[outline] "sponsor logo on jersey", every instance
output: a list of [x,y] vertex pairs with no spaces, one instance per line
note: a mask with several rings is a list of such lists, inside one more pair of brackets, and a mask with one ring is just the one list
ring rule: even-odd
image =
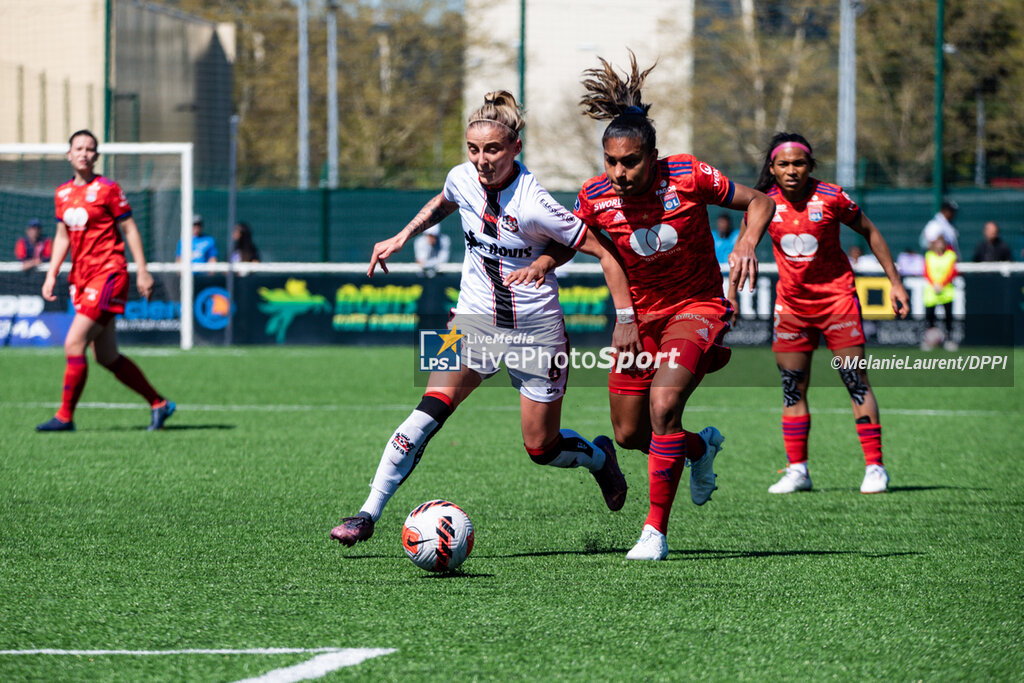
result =
[[577,223],[578,218],[565,210],[561,205],[553,202],[550,202],[542,197],[537,201],[554,216],[563,222],[569,224]]
[[721,175],[718,169],[714,168],[703,162],[702,161],[699,165],[700,170],[705,174],[713,176],[713,183],[715,188],[720,187]]
[[791,234],[782,235],[780,242],[780,247],[786,256],[788,260],[797,261],[812,261],[818,249],[818,240],[812,235],[807,233]]
[[823,217],[823,201],[812,201],[808,203],[808,213],[809,219],[813,222],[821,221]]
[[581,204],[579,197],[577,197],[574,204],[573,211],[579,211]]
[[696,331],[696,333],[703,341],[708,341],[709,337],[709,330],[706,328],[701,328]]
[[641,256],[649,257],[661,252],[667,252],[677,245],[678,234],[675,228],[670,225],[662,223],[646,228],[636,229],[629,238],[629,244],[634,251]]
[[488,255],[507,258],[530,258],[532,255],[532,246],[520,247],[505,247],[479,240],[473,232],[464,232],[467,249],[478,251],[482,251]]
[[68,207],[62,214],[61,219],[70,231],[79,231],[84,229],[88,219],[88,210],[82,207]]
[[57,194],[58,197],[63,200],[71,193],[72,189],[70,188],[65,188],[60,190]]
[[613,198],[611,199],[607,199],[600,202],[596,203],[594,207],[595,211],[599,211],[610,208],[622,208],[622,202],[621,198]]

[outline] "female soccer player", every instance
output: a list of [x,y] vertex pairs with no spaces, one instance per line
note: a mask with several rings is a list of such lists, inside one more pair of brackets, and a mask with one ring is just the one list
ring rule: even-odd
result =
[[[848,226],[865,239],[889,280],[892,310],[903,319],[909,311],[909,301],[887,245],[880,231],[841,187],[810,177],[816,164],[810,143],[798,133],[777,133],[770,142],[756,188],[765,192],[777,205],[769,230],[779,274],[776,292],[773,351],[781,374],[783,393],[782,430],[788,465],[782,478],[768,489],[770,493],[780,494],[811,490],[812,484],[808,470],[808,437],[811,421],[807,397],[812,356],[822,334],[838,365],[840,376],[850,395],[857,433],[865,456],[866,470],[860,491],[865,494],[886,492],[889,478],[882,460],[881,435],[878,405],[865,371],[847,360],[864,358],[864,335],[852,269],[839,241],[840,223]],[[742,236],[756,245],[765,230],[759,223],[750,222]]]
[[[551,240],[599,257],[616,307],[632,310],[628,282],[618,260],[582,222],[558,204],[515,157],[521,150],[520,132],[525,124],[513,95],[502,90],[487,94],[483,105],[470,116],[466,131],[468,161],[450,170],[442,193],[433,198],[399,234],[375,245],[367,274],[372,277],[377,266],[387,273],[386,259],[399,251],[407,242],[458,209],[467,247],[458,301],[444,345],[459,343],[461,369],[451,372],[432,371],[421,403],[395,431],[382,454],[368,497],[357,516],[344,518],[330,535],[347,547],[370,538],[386,504],[418,462],[426,446],[457,406],[485,379],[496,373],[503,361],[520,395],[522,433],[525,447],[534,463],[563,468],[585,466],[597,479],[609,510],[620,510],[628,489],[617,463],[611,440],[600,435],[592,443],[570,429],[559,429],[567,368],[560,367],[555,356],[569,349],[554,275],[546,275],[532,287],[504,283],[512,273],[528,268]],[[637,329],[633,320],[616,325],[612,343],[622,351],[636,350]]]
[[[606,230],[627,269],[643,350],[669,360],[656,367],[609,373],[611,417],[619,446],[648,452],[650,507],[640,539],[625,557],[638,560],[662,560],[668,553],[666,534],[669,515],[682,472],[689,458],[691,500],[699,506],[707,502],[716,488],[713,461],[725,439],[714,426],[705,427],[699,434],[683,430],[682,417],[686,402],[706,373],[715,371],[727,364],[730,352],[721,342],[733,310],[722,292],[722,282],[708,219],[708,204],[746,211],[751,223],[763,228],[772,218],[772,201],[751,188],[732,182],[716,168],[685,153],[659,159],[654,128],[647,114],[651,106],[642,102],[641,88],[652,67],[641,72],[631,52],[631,72],[625,80],[602,58],[602,67],[584,71],[586,94],[580,102],[588,117],[610,121],[602,137],[605,173],[584,183],[574,211],[592,229]],[[732,257],[731,279],[738,286],[756,279],[754,249],[740,237]]]
[[153,288],[153,279],[147,269],[141,238],[126,197],[117,183],[93,172],[99,155],[96,137],[88,130],[79,130],[70,137],[67,158],[75,172],[73,178],[56,189],[55,197],[57,228],[50,265],[42,289],[42,296],[49,301],[57,300],[53,292],[61,265],[70,247],[72,264],[69,282],[75,313],[64,343],[66,362],[61,407],[52,419],[35,427],[42,432],[74,430],[73,413],[87,379],[86,348],[91,344],[97,361],[113,373],[118,380],[144,397],[151,407],[150,430],[161,429],[176,407],[155,390],[138,367],[118,351],[114,315],[124,312],[129,284],[124,248],[127,243],[137,267],[136,286],[142,297],[149,297]]

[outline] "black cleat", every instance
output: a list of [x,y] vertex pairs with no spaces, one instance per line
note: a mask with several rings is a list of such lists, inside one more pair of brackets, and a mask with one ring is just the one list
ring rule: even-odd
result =
[[600,470],[592,473],[599,484],[607,506],[612,511],[619,511],[624,505],[628,488],[627,483],[618,465],[614,445],[609,437],[602,435],[594,438],[593,443],[604,451],[606,456],[604,464]]

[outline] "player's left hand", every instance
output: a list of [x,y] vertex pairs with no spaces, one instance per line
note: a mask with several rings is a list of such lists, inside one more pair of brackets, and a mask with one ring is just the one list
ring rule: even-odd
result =
[[727,300],[729,301],[731,310],[726,321],[728,323],[732,326],[736,326],[739,319],[739,305],[738,298],[732,290],[727,296]]
[[643,350],[642,344],[640,343],[638,327],[636,321],[631,323],[616,323],[613,331],[612,344],[618,353],[629,352],[635,356]]
[[893,310],[897,317],[903,319],[907,318],[909,311],[909,297],[904,287],[901,283],[894,283],[890,290],[890,297]]
[[136,275],[136,283],[137,289],[143,298],[148,300],[152,293],[153,292],[154,280],[153,276],[145,269],[139,269]]
[[548,271],[535,261],[529,265],[511,272],[503,280],[503,284],[508,287],[515,285],[524,285],[534,284],[534,288],[540,288],[544,281]]
[[728,258],[729,268],[729,284],[737,290],[741,290],[745,282],[749,282],[749,290],[753,293],[758,273],[758,264],[754,249],[739,240]]

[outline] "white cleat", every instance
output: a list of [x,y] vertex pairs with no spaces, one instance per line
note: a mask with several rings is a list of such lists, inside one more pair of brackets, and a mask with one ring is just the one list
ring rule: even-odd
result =
[[700,507],[711,499],[711,494],[718,488],[715,484],[716,475],[713,471],[713,462],[718,452],[722,450],[722,445],[724,437],[715,426],[708,426],[699,432],[699,436],[705,443],[705,450],[703,455],[696,461],[691,460],[690,488],[692,502]]
[[884,466],[878,465],[867,465],[865,476],[861,485],[860,492],[863,494],[870,494],[883,493],[887,491],[889,480],[889,476]]
[[812,489],[812,482],[808,474],[797,468],[792,466],[788,466],[782,478],[768,489],[770,494],[787,494],[802,491],[808,491]]
[[656,561],[665,559],[668,553],[667,541],[666,536],[650,525],[645,525],[640,538],[637,543],[626,555],[626,559],[631,560],[645,560]]

